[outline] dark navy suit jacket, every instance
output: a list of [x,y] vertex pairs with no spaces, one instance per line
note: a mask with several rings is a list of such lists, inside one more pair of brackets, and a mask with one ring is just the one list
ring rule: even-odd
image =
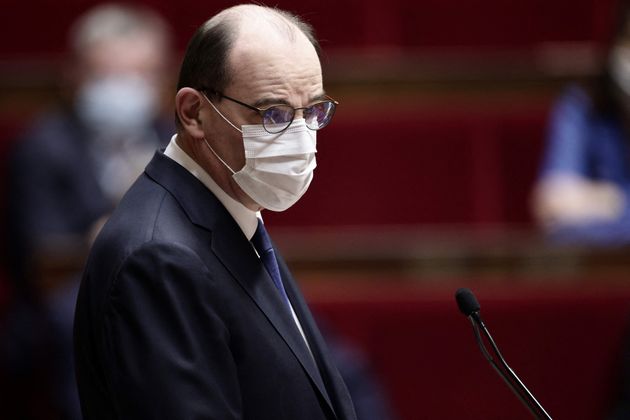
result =
[[351,400],[303,298],[285,264],[276,252],[284,285],[310,345],[312,356],[272,281],[250,243],[234,220],[212,193],[186,170],[159,151],[114,212],[93,246],[81,285],[75,318],[75,343],[77,375],[83,413],[86,420],[95,419],[356,419]]

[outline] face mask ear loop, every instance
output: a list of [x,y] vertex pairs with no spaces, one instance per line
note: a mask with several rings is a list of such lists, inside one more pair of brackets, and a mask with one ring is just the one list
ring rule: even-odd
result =
[[216,107],[207,97],[204,92],[201,92],[201,93],[207,101],[218,114],[231,126],[238,131],[242,133],[242,131],[241,129],[237,127],[222,114]]
[[211,151],[219,160],[232,174],[233,175],[236,173],[213,149],[209,144],[205,138],[204,136],[203,140],[207,146]]

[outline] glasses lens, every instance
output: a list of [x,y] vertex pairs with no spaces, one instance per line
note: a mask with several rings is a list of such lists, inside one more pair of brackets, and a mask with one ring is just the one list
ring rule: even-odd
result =
[[268,108],[263,115],[263,125],[266,130],[271,133],[278,133],[286,129],[290,125],[293,120],[295,110],[291,106],[278,105]]
[[304,118],[305,118],[307,127],[313,130],[318,130],[328,125],[331,120],[335,110],[335,103],[331,101],[323,101],[325,102],[320,102],[313,105],[304,110]]

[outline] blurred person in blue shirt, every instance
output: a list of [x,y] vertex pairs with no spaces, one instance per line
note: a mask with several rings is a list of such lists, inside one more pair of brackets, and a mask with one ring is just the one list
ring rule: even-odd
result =
[[546,149],[540,178],[534,192],[534,214],[551,239],[559,242],[598,245],[630,244],[630,23],[629,14],[625,12],[607,55],[602,73],[589,85],[574,84],[568,87],[555,104],[551,114]]
[[8,236],[9,266],[16,296],[7,321],[7,327],[1,340],[5,371],[17,386],[12,386],[2,415],[11,404],[21,418],[41,418],[33,412],[42,402],[26,395],[44,384],[50,389],[51,411],[60,414],[51,418],[80,419],[72,356],[72,327],[75,302],[84,257],[91,241],[109,213],[155,152],[167,140],[174,129],[170,116],[162,118],[162,98],[170,61],[170,30],[164,20],[153,11],[141,7],[106,4],[91,9],[78,19],[70,31],[70,47],[73,58],[68,69],[70,86],[64,86],[63,93],[72,93],[57,108],[38,117],[17,142],[9,158],[8,194]]
[[[620,3],[619,23],[606,57],[603,70],[591,85],[570,85],[557,101],[552,111],[548,132],[547,145],[540,178],[534,192],[534,214],[551,239],[559,243],[603,246],[630,245],[630,5],[625,1]],[[630,328],[622,346],[618,390],[608,420],[630,419]]]

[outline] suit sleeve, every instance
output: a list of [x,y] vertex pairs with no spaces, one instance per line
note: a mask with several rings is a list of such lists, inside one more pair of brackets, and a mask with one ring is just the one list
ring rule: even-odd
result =
[[104,335],[108,380],[115,394],[113,398],[120,419],[236,419],[241,417],[241,403],[236,368],[229,346],[229,332],[220,315],[221,300],[212,273],[194,252],[185,247],[149,243],[126,258],[115,278],[105,312]]

